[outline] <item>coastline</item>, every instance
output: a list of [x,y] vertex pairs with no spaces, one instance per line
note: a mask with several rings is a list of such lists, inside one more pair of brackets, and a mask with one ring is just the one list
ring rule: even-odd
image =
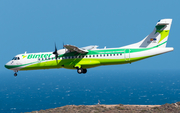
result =
[[178,102],[176,103],[160,105],[125,105],[121,104],[113,105],[105,105],[101,104],[97,105],[68,105],[51,109],[42,110],[38,111],[26,112],[29,113],[62,113],[120,113],[118,112],[125,113],[144,113],[148,112],[153,113],[162,113],[167,112],[169,113],[180,112],[180,102]]

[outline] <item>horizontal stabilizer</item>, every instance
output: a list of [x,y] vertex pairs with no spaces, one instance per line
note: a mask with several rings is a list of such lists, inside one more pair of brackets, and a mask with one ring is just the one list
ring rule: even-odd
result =
[[167,22],[158,22],[157,25],[169,25],[169,23]]

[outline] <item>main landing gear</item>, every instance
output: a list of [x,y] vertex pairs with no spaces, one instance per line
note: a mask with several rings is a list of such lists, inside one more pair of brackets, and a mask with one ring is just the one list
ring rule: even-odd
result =
[[87,73],[87,69],[79,68],[77,68],[77,72],[80,74],[83,73],[83,74]]

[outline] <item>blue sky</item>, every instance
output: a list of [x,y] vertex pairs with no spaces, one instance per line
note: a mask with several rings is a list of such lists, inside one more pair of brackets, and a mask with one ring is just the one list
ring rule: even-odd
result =
[[146,69],[156,69],[160,70],[169,69],[179,69],[179,58],[180,40],[179,35],[180,17],[179,13],[180,9],[180,1],[158,0],[113,0],[50,0],[1,0],[0,3],[0,44],[1,48],[0,59],[0,72],[7,72],[8,70],[4,68],[4,64],[11,60],[16,55],[27,51],[28,53],[33,52],[43,52],[54,51],[54,43],[56,42],[58,49],[61,49],[63,42],[66,44],[71,44],[80,47],[91,45],[98,45],[101,49],[105,46],[110,47],[119,47],[137,42],[141,40],[153,30],[158,20],[165,18],[172,18],[173,20],[167,46],[176,48],[173,52],[168,53],[147,59],[131,64],[111,66],[99,67],[96,69],[108,69],[110,70],[117,69],[117,71],[129,69],[127,70],[138,69],[136,70]]

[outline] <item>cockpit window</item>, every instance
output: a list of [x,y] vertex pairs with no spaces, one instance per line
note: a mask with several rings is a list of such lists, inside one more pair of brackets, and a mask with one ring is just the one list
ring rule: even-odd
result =
[[20,57],[15,57],[11,60],[20,60]]

